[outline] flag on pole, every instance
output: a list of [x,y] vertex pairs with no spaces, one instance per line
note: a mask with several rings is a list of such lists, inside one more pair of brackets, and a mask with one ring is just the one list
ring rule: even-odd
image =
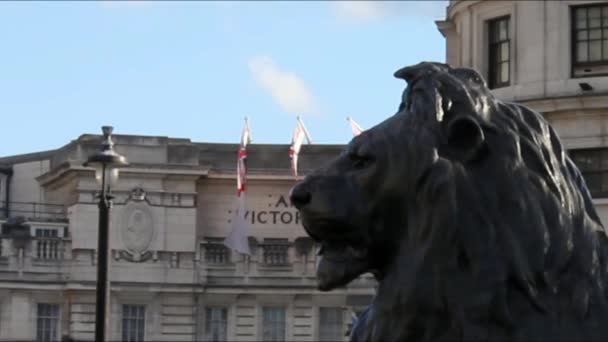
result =
[[363,132],[364,131],[359,124],[354,121],[351,117],[347,117],[347,120],[350,124],[353,135],[353,136],[357,136]]
[[232,228],[230,233],[224,241],[224,245],[242,254],[250,254],[250,250],[248,240],[248,234],[247,223],[245,219],[246,206],[245,203],[246,179],[246,162],[247,152],[246,147],[251,141],[250,132],[247,118],[245,116],[245,125],[242,132],[240,144],[237,156],[237,199],[236,208],[232,220]]
[[239,196],[245,192],[246,178],[246,162],[247,152],[246,147],[251,141],[250,132],[247,117],[245,117],[245,125],[242,132],[241,138],[240,145],[237,158],[237,196]]
[[308,132],[299,116],[297,118],[297,124],[293,135],[289,153],[291,160],[292,174],[297,178],[298,174],[297,170],[298,162],[298,155],[305,138],[310,145],[312,141]]

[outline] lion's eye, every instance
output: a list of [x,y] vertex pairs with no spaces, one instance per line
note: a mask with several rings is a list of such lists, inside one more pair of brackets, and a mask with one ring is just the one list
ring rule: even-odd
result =
[[352,152],[348,155],[352,163],[353,167],[358,169],[363,168],[369,165],[373,162],[373,158],[371,156],[364,154]]

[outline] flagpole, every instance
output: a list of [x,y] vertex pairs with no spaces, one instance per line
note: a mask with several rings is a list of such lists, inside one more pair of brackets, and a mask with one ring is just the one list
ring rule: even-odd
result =
[[248,132],[248,139],[250,143],[252,142],[251,131],[249,125],[248,118],[246,115],[244,119],[245,121],[245,125]]
[[307,140],[310,145],[312,142],[312,138],[311,140],[310,135],[304,124],[299,115],[297,116],[297,120],[301,126],[303,130]]
[[246,190],[246,168],[245,161],[247,157],[246,150],[247,146],[251,140],[247,116],[245,116],[245,126],[241,133],[241,139],[237,157],[237,191],[236,206],[234,214],[232,218],[232,228],[228,235],[224,240],[224,245],[231,249],[236,251],[241,254],[250,255],[251,251],[249,246],[248,237],[248,224],[244,217],[246,210],[245,196]]

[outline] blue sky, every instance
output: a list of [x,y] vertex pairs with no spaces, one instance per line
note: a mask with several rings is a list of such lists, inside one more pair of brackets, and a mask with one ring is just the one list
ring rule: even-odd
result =
[[98,1],[60,2],[0,2],[0,110],[1,122],[0,157],[57,148],[84,133],[99,133],[101,125],[114,125],[115,133],[179,137],[201,142],[238,142],[244,116],[249,118],[253,143],[289,143],[298,115],[302,117],[315,144],[347,143],[351,136],[346,117],[350,115],[364,128],[372,126],[395,112],[406,82],[393,78],[393,72],[403,66],[424,60],[445,61],[445,42],[433,22],[443,17],[447,1],[373,2],[356,1],[298,2],[238,2],[234,1],[138,2]]

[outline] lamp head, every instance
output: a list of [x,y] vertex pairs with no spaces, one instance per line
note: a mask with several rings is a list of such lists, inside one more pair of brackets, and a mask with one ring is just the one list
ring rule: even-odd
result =
[[103,139],[101,145],[101,151],[91,155],[83,165],[86,167],[92,167],[96,169],[96,179],[103,185],[112,185],[118,178],[118,169],[128,165],[127,159],[123,156],[117,153],[113,148],[114,144],[112,138],[113,126],[102,126]]

